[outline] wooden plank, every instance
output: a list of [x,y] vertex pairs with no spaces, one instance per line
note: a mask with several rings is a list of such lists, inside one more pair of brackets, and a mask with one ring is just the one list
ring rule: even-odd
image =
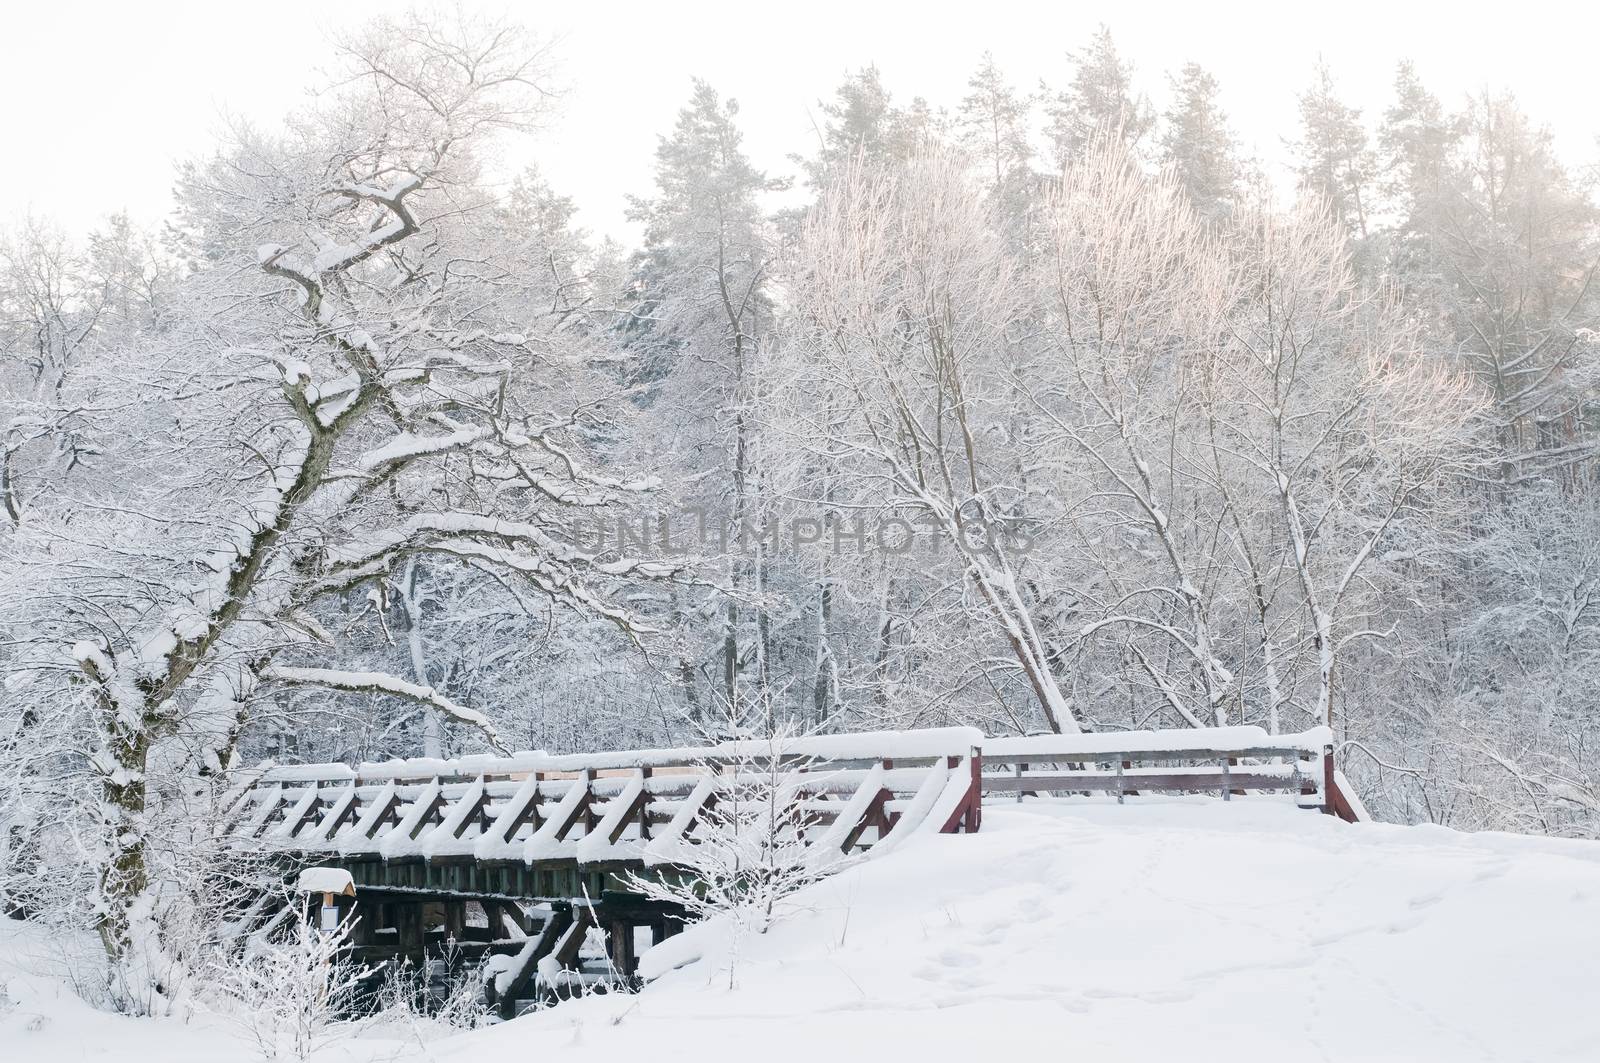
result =
[[249,837],[259,836],[269,825],[273,816],[284,801],[285,788],[277,783],[265,788],[257,807],[251,812],[243,827],[243,833]]
[[[646,840],[650,837],[648,818],[646,814],[650,801],[648,785],[641,785],[639,791],[625,812],[614,821],[607,838],[608,843],[615,844],[619,839],[629,823],[637,820],[640,824],[642,838]],[[650,776],[650,767],[638,769],[642,782],[647,783]]]
[[552,837],[557,841],[564,840],[567,834],[581,818],[585,821],[586,829],[592,829],[594,816],[593,809],[594,797],[592,787],[593,780],[591,772],[585,769],[579,775],[572,785],[582,787],[584,792],[582,798],[575,803],[562,822],[555,827]]
[[564,968],[573,968],[577,966],[578,955],[588,929],[596,925],[593,909],[587,905],[577,905],[574,910],[571,924],[555,947],[552,953],[555,960]]
[[1225,772],[1220,769],[1202,774],[1119,775],[1114,773],[1081,773],[1016,777],[985,776],[982,785],[984,792],[1094,792],[1114,793],[1125,787],[1142,791],[1183,792],[1220,792],[1226,789],[1253,790],[1299,791],[1302,780],[1298,777],[1241,772]]
[[569,907],[556,907],[537,936],[530,938],[514,958],[511,979],[503,993],[499,994],[498,1005],[501,1017],[507,1019],[515,1017],[516,1002],[523,997],[532,981],[540,961],[552,952],[560,939],[573,923],[573,913]]
[[[967,793],[939,829],[939,833],[973,833],[981,828],[983,777],[983,758],[975,748],[969,755],[969,781]],[[951,769],[958,769],[961,757],[948,757],[947,765]]]
[[390,791],[383,799],[383,807],[374,811],[365,833],[368,839],[373,839],[380,828],[387,824],[391,826],[398,826],[400,820],[399,809],[403,801],[397,792]]
[[488,828],[489,824],[486,813],[491,800],[486,787],[481,787],[473,808],[460,818],[451,835],[455,838],[460,839],[475,819],[479,822],[480,831]]
[[485,831],[486,836],[491,834],[503,843],[508,843],[521,827],[531,823],[536,831],[540,825],[540,807],[542,800],[540,785],[543,780],[543,773],[536,772],[524,784],[501,811],[492,826]]
[[1331,747],[1325,755],[1323,766],[1324,776],[1325,802],[1324,811],[1348,823],[1359,823],[1362,818],[1355,805],[1339,784]]
[[318,835],[326,840],[331,840],[337,832],[345,826],[356,822],[362,809],[361,802],[353,785],[341,798],[342,803],[336,806],[334,814],[329,817],[325,826],[319,825]]
[[625,979],[633,979],[637,966],[637,958],[635,954],[633,925],[625,919],[612,919],[608,931],[611,962],[616,972]]
[[293,838],[305,827],[316,820],[324,805],[319,794],[311,799],[295,818],[295,822],[287,828],[287,837]]
[[428,807],[416,820],[410,832],[410,837],[413,841],[418,838],[424,830],[430,829],[443,821],[443,810],[450,804],[441,791],[435,795]]
[[879,839],[887,834],[891,825],[885,806],[893,795],[888,789],[879,789],[858,820],[850,829],[840,847],[841,851],[847,853],[857,845],[863,833],[870,827],[878,827]]
[[1175,750],[1122,750],[1111,752],[1082,753],[1064,745],[1053,749],[1031,749],[1025,753],[998,754],[984,753],[985,762],[992,765],[1009,765],[1019,763],[1110,763],[1121,760],[1136,763],[1152,763],[1177,760],[1215,761],[1222,757],[1280,760],[1311,759],[1315,752],[1288,747],[1259,747],[1237,750],[1219,750],[1200,747]]

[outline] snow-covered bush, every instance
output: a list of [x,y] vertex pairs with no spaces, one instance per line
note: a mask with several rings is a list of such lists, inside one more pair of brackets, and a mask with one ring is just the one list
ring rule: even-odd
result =
[[312,912],[302,911],[283,942],[256,942],[236,957],[212,962],[221,1009],[255,1046],[262,1061],[304,1061],[319,1048],[342,1034],[341,1011],[352,1003],[352,996],[371,972],[348,961],[344,954],[353,923],[347,922],[331,932],[316,928]]
[[806,844],[805,831],[815,828],[805,807],[806,782],[817,780],[783,751],[797,732],[792,724],[778,723],[763,737],[742,740],[735,759],[704,764],[703,769],[718,776],[717,784],[684,843],[677,848],[670,866],[630,877],[631,888],[649,898],[678,905],[697,919],[719,918],[728,925],[733,941],[728,976],[732,984],[739,942],[747,933],[764,934],[789,911],[793,896],[828,873],[833,862],[826,853]]
[[439,956],[420,967],[406,960],[389,964],[383,971],[373,1002],[372,1028],[381,1032],[396,1033],[419,1044],[484,1025],[489,1017],[482,990],[484,966],[463,963],[453,943],[447,943]]

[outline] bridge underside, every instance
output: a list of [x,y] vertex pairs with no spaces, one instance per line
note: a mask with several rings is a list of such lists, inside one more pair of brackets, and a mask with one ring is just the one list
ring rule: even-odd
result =
[[[410,964],[441,998],[448,984],[485,971],[485,997],[507,1019],[532,1002],[566,995],[580,987],[591,990],[632,983],[637,975],[638,955],[684,929],[686,914],[680,906],[627,892],[624,874],[644,868],[579,868],[578,863],[561,866],[484,866],[470,863],[432,864],[419,860],[360,860],[341,863],[355,881],[355,897],[334,897],[341,924],[349,924],[351,960],[382,973],[393,964]],[[547,958],[563,973],[559,980],[550,981]]]
[[[532,1001],[557,998],[583,986],[591,991],[634,982],[640,953],[682,930],[687,916],[679,905],[647,898],[629,889],[633,876],[650,874],[642,863],[617,862],[600,867],[560,861],[533,866],[511,861],[488,864],[463,859],[443,863],[418,858],[393,860],[342,860],[339,866],[350,872],[357,895],[335,897],[340,924],[350,924],[351,959],[381,972],[392,964],[409,963],[443,995],[445,982],[485,970],[485,997],[507,1018]],[[556,982],[540,977],[540,965],[549,958],[564,974]]]
[[586,896],[597,898],[607,892],[627,892],[628,876],[645,873],[643,863],[584,864],[568,861],[531,865],[517,861],[481,862],[468,859],[440,863],[420,858],[386,860],[339,858],[338,865],[350,871],[359,896],[380,891],[399,895],[424,894],[440,898],[558,902]]

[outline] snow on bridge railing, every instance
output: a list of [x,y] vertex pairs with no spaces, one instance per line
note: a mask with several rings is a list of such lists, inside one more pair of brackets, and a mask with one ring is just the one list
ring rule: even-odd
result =
[[444,760],[420,758],[350,766],[339,764],[271,767],[252,782],[229,811],[230,830],[236,838],[265,841],[290,851],[362,859],[541,863],[550,861],[671,863],[693,839],[696,823],[724,787],[762,775],[775,756],[802,796],[810,828],[807,841],[824,852],[891,847],[918,830],[976,831],[981,816],[979,730],[959,728],[735,741],[704,747],[558,755],[534,752]]
[[970,727],[805,737],[782,741],[744,740],[703,747],[557,755],[535,752],[444,760],[417,758],[349,767],[341,764],[272,767],[259,774],[229,811],[229,824],[236,838],[261,840],[295,851],[360,859],[497,862],[673,863],[693,841],[696,823],[721,790],[775,758],[796,776],[810,825],[806,842],[829,852],[892,847],[917,830],[974,831],[980,826],[982,794],[1110,794],[1120,801],[1147,794],[1286,792],[1349,821],[1365,818],[1360,804],[1333,768],[1330,731],[1324,727],[1292,735],[1270,735],[1258,727],[986,738]]
[[1256,726],[1036,736],[990,739],[983,746],[985,793],[1036,794],[1112,794],[1121,804],[1129,796],[1156,793],[1214,793],[1227,800],[1236,795],[1264,792],[1294,793],[1302,806],[1319,808],[1351,821],[1360,818],[1358,801],[1341,786],[1342,778],[1332,767],[1332,732],[1325,726],[1290,735],[1273,735]]

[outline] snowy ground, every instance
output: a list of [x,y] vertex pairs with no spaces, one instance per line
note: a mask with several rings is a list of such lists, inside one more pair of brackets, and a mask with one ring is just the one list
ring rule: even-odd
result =
[[[426,1044],[368,1036],[336,1046],[325,1060],[426,1060],[448,1063],[507,1058],[560,1058],[576,1049],[595,1059],[803,1061],[875,1059],[968,1060],[1036,1049],[1098,1061],[1245,1060],[1256,1052],[1332,1061],[1600,1060],[1600,844],[1369,825],[1354,827],[1273,803],[1203,801],[1195,804],[1028,806],[987,810],[981,834],[925,838],[815,887],[804,909],[741,949],[729,991],[727,943],[714,925],[692,930],[651,955],[650,961],[683,963],[635,997],[592,997],[479,1032]],[[252,1050],[215,1022],[140,1023],[92,1013],[43,978],[11,974],[11,1007],[0,1006],[0,1058],[8,1060],[142,1059],[247,1060]]]

